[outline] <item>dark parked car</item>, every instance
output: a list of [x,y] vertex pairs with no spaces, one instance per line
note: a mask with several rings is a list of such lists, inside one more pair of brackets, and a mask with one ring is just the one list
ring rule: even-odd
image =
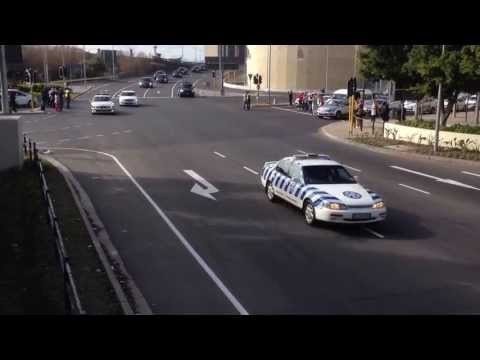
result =
[[165,72],[161,71],[159,71],[154,74],[154,77],[157,82],[164,83],[168,83],[168,76]]
[[185,82],[183,82],[177,93],[178,96],[181,97],[194,97],[195,95],[194,91],[193,90],[193,86],[191,83]]
[[144,78],[142,78],[139,82],[139,86],[142,88],[153,88],[154,85],[153,80],[152,78],[146,77]]

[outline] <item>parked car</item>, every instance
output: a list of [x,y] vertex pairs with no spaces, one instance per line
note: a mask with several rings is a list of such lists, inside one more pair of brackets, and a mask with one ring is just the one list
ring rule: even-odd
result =
[[476,106],[477,98],[477,96],[476,95],[472,95],[468,100],[467,105],[467,109],[470,110],[474,110]]
[[[427,114],[432,114],[436,112],[436,100],[423,99],[418,102],[420,109],[418,113]],[[415,114],[417,105],[416,101],[412,100],[405,100],[404,103],[404,107],[407,114]]]
[[[8,89],[9,98],[11,93],[15,93],[15,101],[17,106],[20,107],[31,107],[32,98],[30,94],[24,92],[16,89]],[[0,100],[2,96],[1,92],[0,91]]]

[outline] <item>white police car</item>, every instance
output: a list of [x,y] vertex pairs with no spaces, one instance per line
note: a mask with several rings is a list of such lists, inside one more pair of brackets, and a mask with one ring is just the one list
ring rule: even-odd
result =
[[385,220],[387,212],[384,202],[376,193],[362,187],[349,173],[342,165],[332,160],[327,155],[307,154],[289,156],[278,161],[266,162],[262,168],[261,177],[261,182],[266,192],[267,198],[271,201],[281,198],[303,210],[306,222],[311,225],[317,220],[336,223],[371,223]]

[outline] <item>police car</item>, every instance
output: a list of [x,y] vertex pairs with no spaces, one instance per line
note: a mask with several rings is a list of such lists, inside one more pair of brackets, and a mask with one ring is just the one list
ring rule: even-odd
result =
[[308,154],[304,155],[293,155],[277,161],[266,162],[262,168],[261,177],[261,182],[264,188],[268,199],[272,202],[280,198],[303,210],[307,224],[312,225],[318,220],[335,223],[371,223],[385,220],[387,212],[384,202],[379,195],[370,190],[363,188],[349,173],[342,165],[332,160],[327,155]]

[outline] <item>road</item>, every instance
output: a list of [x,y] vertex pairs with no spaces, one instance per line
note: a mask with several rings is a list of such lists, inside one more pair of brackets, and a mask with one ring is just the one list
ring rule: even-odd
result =
[[[50,149],[57,159],[69,167],[89,194],[114,244],[154,313],[167,314],[411,314],[480,313],[480,250],[479,233],[480,167],[455,165],[445,162],[405,157],[401,154],[388,155],[336,142],[323,135],[320,128],[330,122],[279,108],[255,108],[250,112],[243,112],[238,98],[178,98],[172,95],[173,82],[147,92],[132,80],[99,83],[100,88],[82,96],[72,104],[71,110],[39,117],[25,117],[25,131],[42,146]],[[264,162],[299,152],[325,153],[349,167],[363,185],[381,194],[388,206],[388,219],[382,224],[363,226],[307,226],[300,212],[286,204],[268,203],[257,174]],[[139,108],[120,108],[117,115],[90,115],[87,100],[97,90],[114,94],[123,88],[134,89],[142,98]],[[213,187],[210,196],[203,196],[190,190],[204,180]],[[195,81],[205,75],[194,74],[189,80]]]

